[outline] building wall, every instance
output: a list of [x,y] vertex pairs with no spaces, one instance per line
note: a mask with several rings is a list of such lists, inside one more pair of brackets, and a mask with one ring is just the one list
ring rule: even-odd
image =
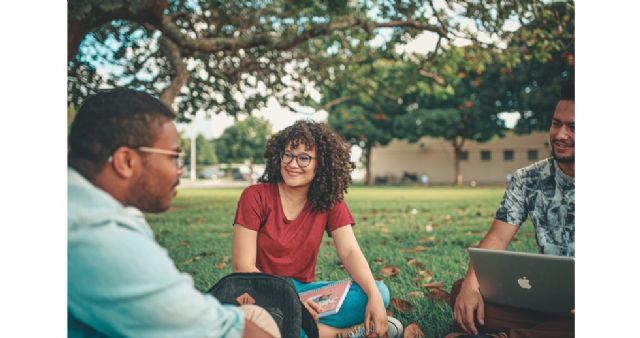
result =
[[[462,149],[468,153],[468,159],[459,161],[464,183],[475,181],[480,184],[501,184],[505,183],[507,175],[520,168],[549,156],[548,132],[536,132],[528,135],[516,135],[510,132],[503,138],[497,138],[486,143],[479,143],[467,140]],[[405,141],[394,140],[389,145],[382,147],[377,147],[372,150],[371,165],[373,178],[387,176],[390,182],[399,181],[405,172],[428,175],[430,183],[441,184],[450,184],[454,182],[454,156],[453,147],[443,139],[425,137],[413,144]],[[485,161],[481,160],[481,152],[486,150],[491,151],[490,160]],[[505,160],[503,150],[513,150],[513,160]],[[528,159],[528,150],[537,150],[537,159]]]

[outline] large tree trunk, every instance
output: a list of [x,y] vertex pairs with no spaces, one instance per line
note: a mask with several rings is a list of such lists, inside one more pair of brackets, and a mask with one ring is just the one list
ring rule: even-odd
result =
[[371,171],[371,159],[372,147],[371,145],[367,145],[365,149],[365,156],[366,164],[365,181],[368,186],[374,185],[373,184],[373,179]]
[[461,187],[463,184],[463,179],[462,174],[460,170],[460,155],[461,149],[458,148],[454,146],[454,183],[457,187]]
[[465,141],[465,137],[457,137],[453,140],[452,145],[454,149],[454,185],[458,187],[462,187],[463,183],[463,176],[462,172],[460,168],[460,156]]

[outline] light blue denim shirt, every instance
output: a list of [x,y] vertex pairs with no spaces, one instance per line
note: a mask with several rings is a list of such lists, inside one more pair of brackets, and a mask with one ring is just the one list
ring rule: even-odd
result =
[[196,291],[191,276],[178,271],[165,249],[156,243],[152,232],[141,211],[132,207],[125,207],[107,193],[93,185],[73,169],[68,169],[68,291],[69,337],[107,336],[112,337],[227,337],[232,338],[241,337],[244,323],[244,314],[238,307],[220,304],[214,297]]

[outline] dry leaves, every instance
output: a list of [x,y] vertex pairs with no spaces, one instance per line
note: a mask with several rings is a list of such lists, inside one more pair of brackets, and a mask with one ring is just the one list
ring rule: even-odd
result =
[[422,285],[422,287],[430,289],[440,289],[444,290],[444,286],[443,282],[432,282],[434,283],[429,283]]
[[414,279],[414,280],[419,282],[424,280],[425,282],[429,282],[432,278],[432,272],[428,270],[419,270],[418,273],[419,276],[415,278]]
[[403,335],[404,338],[426,338],[424,334],[420,328],[416,323],[410,323],[405,329]]
[[424,292],[420,291],[412,291],[407,294],[408,297],[416,298],[420,298],[424,297]]
[[416,246],[412,248],[406,248],[400,249],[400,252],[407,253],[413,253],[420,252],[428,250],[428,248],[424,246]]
[[431,289],[429,293],[425,295],[430,298],[438,301],[441,302],[449,303],[450,301],[450,294],[447,292],[441,289]]
[[377,265],[381,265],[387,262],[387,260],[385,259],[380,258],[376,258],[372,261]]
[[407,262],[407,264],[415,267],[418,268],[424,267],[424,264],[421,262],[415,259],[409,259]]
[[380,274],[381,274],[386,277],[389,277],[394,276],[400,273],[400,269],[397,267],[393,265],[389,265],[384,267],[380,270]]
[[406,313],[412,311],[413,307],[411,303],[405,300],[397,298],[391,298],[390,302],[390,306],[395,310],[402,313]]
[[224,269],[226,267],[226,263],[224,262],[219,262],[221,263],[217,263],[215,266],[219,269]]
[[419,242],[424,243],[428,243],[437,241],[436,240],[436,236],[428,236],[420,239]]
[[181,241],[179,244],[179,246],[186,247],[184,246],[189,246],[190,244],[190,242],[185,240],[186,241]]

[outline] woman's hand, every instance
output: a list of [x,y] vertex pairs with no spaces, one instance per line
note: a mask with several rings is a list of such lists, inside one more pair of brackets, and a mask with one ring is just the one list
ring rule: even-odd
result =
[[371,297],[369,295],[368,301],[365,312],[365,321],[364,319],[365,331],[369,334],[375,332],[378,337],[383,337],[387,332],[388,327],[387,314],[384,305],[383,301],[380,295],[376,290]]
[[319,314],[323,309],[321,305],[309,299],[306,300],[302,302],[303,304],[307,309],[315,322],[318,322],[319,318]]

